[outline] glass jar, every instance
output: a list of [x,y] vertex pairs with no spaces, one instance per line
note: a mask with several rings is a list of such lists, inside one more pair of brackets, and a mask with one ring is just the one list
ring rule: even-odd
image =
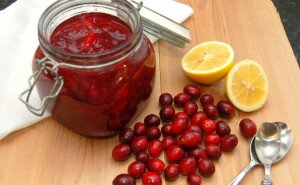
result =
[[[34,56],[32,68],[35,72],[32,77],[33,81],[29,89],[23,95],[27,94],[27,98],[23,101],[31,112],[38,115],[42,115],[46,108],[52,112],[52,116],[61,123],[70,129],[82,135],[90,137],[107,137],[115,135],[132,120],[135,115],[144,107],[149,96],[153,88],[155,72],[155,54],[151,43],[143,33],[140,17],[138,12],[131,4],[124,0],[62,0],[54,3],[43,13],[39,21],[38,28],[39,46]],[[63,22],[74,16],[89,12],[110,14],[120,19],[130,27],[132,34],[125,42],[113,48],[103,52],[91,54],[83,54],[64,51],[54,46],[50,41],[51,35],[57,26]],[[31,92],[35,84],[43,104],[38,108],[32,106],[29,102]]]

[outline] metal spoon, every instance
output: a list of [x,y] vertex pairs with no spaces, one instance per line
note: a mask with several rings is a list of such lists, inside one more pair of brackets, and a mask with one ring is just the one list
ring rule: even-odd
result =
[[275,161],[279,155],[280,149],[280,133],[278,128],[275,123],[270,123],[264,122],[266,123],[263,123],[256,136],[255,141],[255,149],[258,157],[261,162],[264,166],[265,170],[265,175],[263,181],[260,183],[263,185],[272,185],[271,170],[271,166]]
[[[293,135],[291,131],[291,127],[285,123],[281,122],[276,122],[274,123],[278,128],[280,132],[281,137],[280,150],[279,154],[275,162],[275,163],[282,159],[287,153],[289,150],[291,146],[293,138]],[[243,178],[249,170],[250,171],[254,166],[261,165],[262,165],[258,158],[256,154],[255,147],[255,143],[254,141],[256,136],[253,136],[250,143],[250,162],[233,180],[227,185],[238,185]]]
[[247,173],[249,171],[255,166],[257,165],[261,165],[261,163],[257,156],[255,149],[255,137],[257,136],[253,136],[250,143],[250,163],[235,177],[232,181],[227,184],[230,185],[238,185],[239,183],[244,177]]

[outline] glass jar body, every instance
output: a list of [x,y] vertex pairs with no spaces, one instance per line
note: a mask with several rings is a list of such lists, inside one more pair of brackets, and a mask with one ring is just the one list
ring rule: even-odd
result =
[[[72,130],[82,135],[93,137],[107,137],[115,135],[124,127],[128,124],[139,111],[143,109],[150,94],[153,88],[155,80],[155,54],[151,43],[147,37],[143,36],[142,41],[137,49],[124,59],[112,65],[103,68],[85,69],[74,69],[66,67],[59,67],[58,74],[63,77],[64,81],[63,87],[55,102],[51,107],[52,116],[61,123]],[[37,89],[41,98],[47,96],[54,83],[54,78],[49,72],[42,74],[37,83]],[[35,53],[32,67],[34,71],[38,70],[38,66],[35,61],[44,57],[44,54],[39,47]]]

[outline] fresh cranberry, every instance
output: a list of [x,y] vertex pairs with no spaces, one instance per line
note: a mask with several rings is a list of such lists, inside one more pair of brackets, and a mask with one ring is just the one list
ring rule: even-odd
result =
[[173,120],[173,121],[177,119],[177,118],[181,118],[185,119],[188,124],[189,120],[189,116],[184,112],[177,112],[174,117]]
[[209,160],[211,159],[206,158],[202,158],[198,160],[198,168],[201,175],[205,177],[208,177],[214,174],[215,170],[215,167],[213,161]]
[[189,84],[185,86],[183,90],[183,91],[189,95],[191,99],[196,99],[200,97],[201,93],[201,88],[198,86],[193,84]]
[[238,139],[237,138],[234,134],[229,134],[231,135],[227,135],[222,138],[220,142],[220,147],[222,151],[227,152],[231,151],[236,147],[238,143]]
[[170,163],[178,163],[181,159],[182,158],[184,157],[185,153],[184,149],[181,147],[177,145],[173,145],[175,146],[171,146],[166,152],[166,160]]
[[205,152],[203,148],[199,147],[194,147],[196,148],[193,148],[188,151],[188,155],[193,157],[197,160],[199,160],[201,158],[205,158],[207,157]]
[[133,177],[137,179],[142,177],[143,173],[145,173],[146,169],[146,165],[143,162],[139,161],[134,161],[136,162],[132,162],[128,167],[128,174],[132,175]]
[[204,139],[205,146],[206,145],[219,145],[220,141],[220,136],[217,134],[211,133],[213,134],[207,134]]
[[174,164],[170,164],[165,168],[164,172],[164,176],[166,180],[167,181],[172,182],[178,179],[179,175],[180,171],[179,173],[179,169],[178,165]]
[[189,124],[187,128],[187,131],[190,130],[194,131],[198,133],[202,136],[203,134],[201,127],[199,125]]
[[160,116],[163,121],[167,122],[172,120],[175,114],[175,109],[171,106],[165,106],[161,108],[160,112]]
[[200,185],[202,181],[202,180],[200,175],[195,173],[192,173],[188,175],[187,179],[188,185]]
[[147,136],[149,140],[158,139],[160,138],[161,134],[161,133],[160,129],[156,126],[151,126],[147,128],[146,132],[146,136]]
[[218,120],[220,121],[217,121],[216,126],[216,132],[220,137],[224,137],[226,135],[230,134],[231,130],[229,125],[227,124],[228,123],[222,120]]
[[182,146],[186,148],[192,148],[196,146],[202,142],[202,136],[197,132],[189,130],[190,131],[185,131],[181,136],[179,139],[179,144]]
[[174,98],[174,102],[177,107],[181,107],[185,105],[184,104],[188,102],[189,100],[190,102],[190,96],[186,93],[181,93],[177,94]]
[[134,137],[134,133],[132,129],[130,128],[124,128],[124,130],[123,128],[119,134],[119,139],[120,143],[130,144],[132,141]]
[[147,127],[146,126],[144,123],[138,122],[134,125],[134,133],[136,136],[140,136],[145,134],[146,132]]
[[217,107],[219,112],[222,117],[227,118],[232,118],[234,115],[235,111],[233,105],[229,102],[225,100],[222,100],[218,102]]
[[171,94],[167,93],[164,93],[160,95],[159,98],[159,102],[161,106],[167,106],[172,105],[173,101],[173,98]]
[[112,155],[113,159],[118,161],[123,160],[125,160],[129,158],[131,154],[131,148],[126,144],[120,144],[116,146],[115,146],[113,150],[112,151]]
[[173,134],[172,129],[172,124],[168,123],[167,123],[163,125],[161,129],[162,135],[165,137]]
[[136,154],[142,152],[146,150],[148,145],[148,141],[147,137],[143,136],[138,136],[134,138],[131,144],[131,148],[133,153]]
[[176,141],[175,137],[171,136],[168,136],[164,137],[162,141],[162,145],[164,150],[168,150],[171,146],[177,145],[177,139]]
[[147,163],[150,159],[150,155],[148,153],[144,152],[141,152],[135,155],[137,156],[135,157],[137,161],[142,161],[140,162]]
[[144,120],[145,125],[149,127],[152,126],[158,126],[160,123],[160,119],[157,115],[153,114],[149,114],[151,115],[147,115]]
[[148,150],[149,155],[153,157],[157,157],[161,154],[163,150],[163,146],[161,141],[156,139],[152,140],[150,143],[149,141]]
[[112,184],[115,185],[135,185],[136,183],[135,179],[130,175],[128,174],[119,174],[119,175],[115,177]]
[[189,102],[185,103],[183,108],[187,115],[191,117],[192,116],[197,112],[198,108],[197,104],[193,102]]
[[204,106],[203,110],[210,119],[214,119],[218,118],[219,115],[217,107],[214,105],[207,105],[205,106]]
[[215,131],[216,127],[216,125],[214,121],[210,119],[206,119],[202,122],[201,126],[202,130],[203,131],[208,134],[211,133],[213,133]]
[[164,171],[165,165],[165,163],[161,160],[158,158],[152,158],[148,161],[147,165],[148,169],[148,171],[156,172],[154,173],[160,174]]
[[172,124],[172,130],[173,134],[179,135],[183,133],[187,128],[187,122],[186,120],[182,118],[177,118],[179,119],[175,119]]
[[198,125],[200,126],[203,121],[208,118],[206,114],[204,112],[200,111],[198,112],[197,112],[192,116],[191,120],[191,124]]
[[143,185],[162,185],[162,180],[160,176],[156,173],[152,172],[148,172],[144,173],[142,177],[142,181]]
[[213,105],[214,103],[214,99],[212,95],[208,94],[205,94],[201,96],[200,101],[200,102],[203,107],[207,105]]
[[256,124],[250,119],[249,118],[245,118],[240,121],[239,126],[241,132],[244,137],[249,138],[253,137],[256,134],[257,130]]
[[195,172],[197,167],[197,162],[193,157],[189,156],[182,158],[179,164],[179,167],[181,174],[186,176],[190,174]]
[[205,148],[205,152],[208,158],[212,160],[215,160],[219,159],[222,153],[221,149],[216,145],[209,145]]

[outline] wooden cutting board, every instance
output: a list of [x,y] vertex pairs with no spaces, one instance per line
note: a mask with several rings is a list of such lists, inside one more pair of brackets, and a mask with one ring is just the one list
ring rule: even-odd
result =
[[[265,69],[269,80],[270,91],[268,101],[262,109],[253,113],[245,113],[239,112],[230,122],[233,133],[237,134],[239,141],[237,148],[232,153],[223,153],[221,158],[215,162],[217,172],[210,178],[203,178],[203,184],[218,185],[227,184],[249,161],[249,141],[240,135],[238,127],[239,121],[245,117],[251,118],[259,125],[265,121],[284,121],[291,125],[295,137],[293,145],[288,155],[281,162],[273,166],[272,173],[274,184],[296,185],[300,183],[300,143],[299,139],[300,129],[300,76],[299,69],[277,12],[271,0],[180,0],[194,8],[194,15],[183,24],[189,28],[192,36],[193,42],[184,49],[177,48],[167,43],[161,41],[154,45],[157,58],[156,86],[151,97],[151,102],[135,121],[142,121],[145,116],[150,113],[158,113],[159,109],[157,101],[161,92],[169,92],[174,95],[181,91],[183,86],[191,81],[183,73],[180,66],[180,61],[183,55],[192,47],[201,42],[215,40],[227,42],[235,49],[236,61],[244,59],[254,59],[259,61]],[[71,185],[75,184],[86,185],[109,185],[117,174],[126,172],[128,164],[133,161],[133,157],[124,162],[115,162],[111,157],[112,148],[118,143],[117,137],[103,140],[93,140],[82,137],[70,131],[51,118],[49,118],[30,127],[14,133],[0,141],[0,185]],[[260,184],[263,174],[263,167],[255,167],[245,178],[241,184],[248,185]],[[225,98],[223,81],[213,85],[204,87],[204,93],[213,93],[217,100]],[[186,178],[182,176],[175,183],[163,182],[167,184],[186,184]],[[140,179],[137,184],[141,184]]]

